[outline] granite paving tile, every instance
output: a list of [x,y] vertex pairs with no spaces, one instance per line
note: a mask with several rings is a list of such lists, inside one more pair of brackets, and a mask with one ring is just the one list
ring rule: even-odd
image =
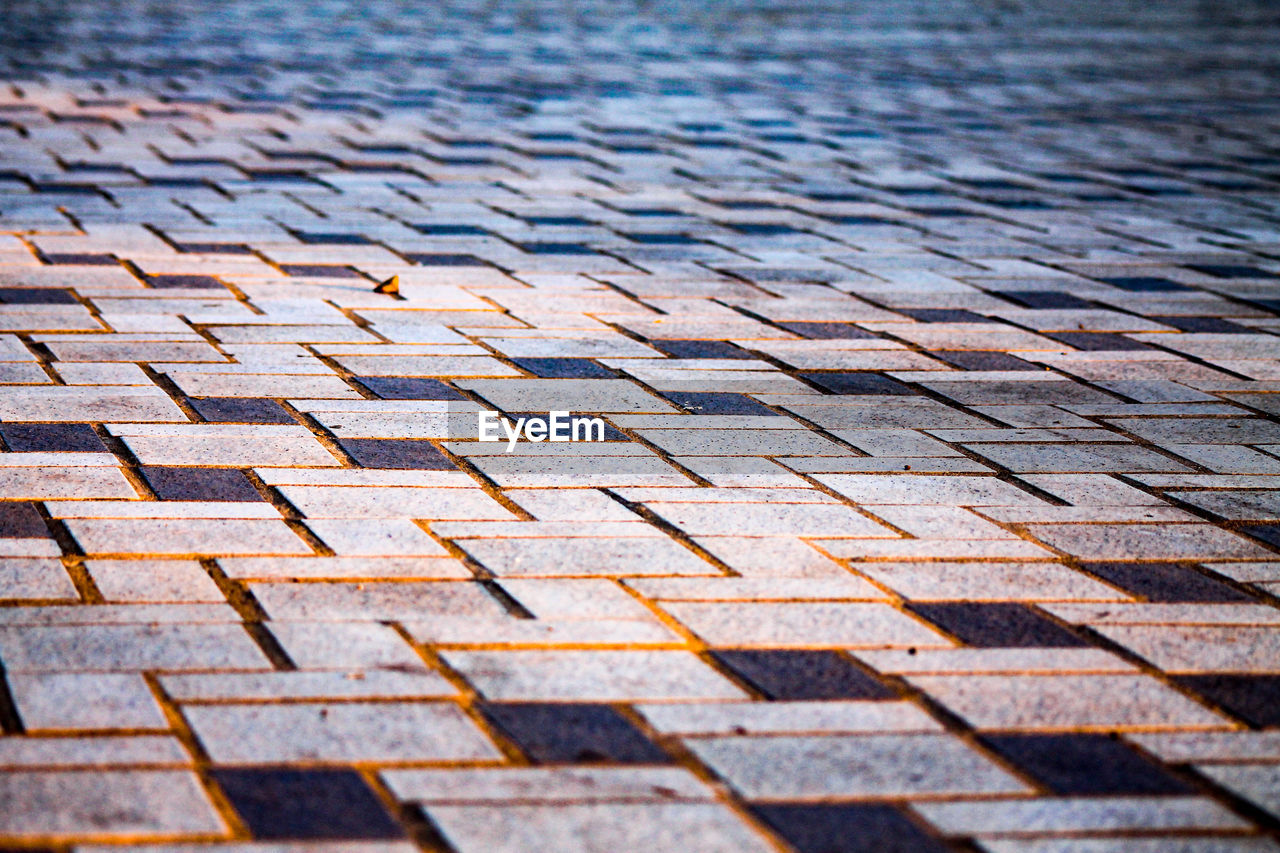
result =
[[147,765],[154,767],[186,767],[193,763],[192,757],[175,737],[168,735],[107,735],[7,738],[0,742],[0,767],[10,770],[29,768],[48,770],[52,769],[132,767]]
[[9,672],[114,671],[139,671],[153,669],[206,669],[211,668],[258,669],[267,667],[267,660],[240,625],[227,624],[152,624],[126,625],[24,626],[6,625],[0,628],[0,654]]
[[1001,734],[984,736],[982,742],[1017,768],[1056,794],[1075,796],[1098,795],[1124,796],[1147,795],[1187,795],[1194,792],[1190,785],[1155,762],[1108,734]]
[[690,699],[707,698],[730,699],[743,698],[746,694],[691,653],[678,651],[514,651],[505,653],[482,651],[448,651],[443,656],[446,662],[475,685],[484,696],[495,701],[615,701],[627,699]]
[[69,837],[163,840],[176,836],[222,836],[229,830],[193,772],[172,770],[140,771],[111,769],[95,770],[15,771],[0,775],[0,829],[16,840]]
[[1241,765],[1221,765],[1199,766],[1198,769],[1209,778],[1266,811],[1273,814],[1280,808],[1280,766],[1273,764],[1245,764]]
[[650,765],[668,763],[672,759],[615,709],[607,705],[568,703],[489,703],[480,708],[484,717],[517,746],[530,760],[538,763],[585,762],[601,762]]
[[140,675],[116,673],[16,673],[9,677],[9,686],[26,730],[117,729],[165,729],[169,727],[153,695]]
[[556,803],[709,801],[715,796],[705,783],[683,768],[655,766],[559,766],[529,767],[426,769],[393,769],[379,774],[397,796],[411,802],[434,803],[502,803],[510,801],[529,803]]
[[65,523],[71,534],[87,555],[122,555],[311,554],[311,548],[281,521],[261,519],[164,519],[142,518],[108,519],[68,519]]
[[490,760],[500,758],[501,754],[466,715],[453,704],[436,702],[398,703],[304,703],[284,705],[185,705],[182,712],[212,759],[219,764],[255,764],[279,762],[312,762]]
[[58,560],[50,559],[23,559],[7,558],[0,560],[0,600],[21,599],[78,599],[78,594],[74,585]]
[[600,853],[621,849],[666,849],[673,846],[690,845],[710,853],[771,850],[771,846],[742,822],[741,818],[722,804],[680,803],[623,803],[615,804],[513,805],[431,805],[426,813],[459,853],[479,853],[483,851],[519,851],[531,849],[553,849],[576,853]]
[[662,608],[712,646],[783,647],[836,647],[945,646],[949,641],[924,625],[882,603],[802,602],[665,602]]
[[1221,728],[1228,725],[1226,718],[1196,703],[1149,676],[1064,674],[1037,676],[972,675],[960,676],[914,676],[909,679],[978,728],[993,729],[1094,731],[1136,727],[1149,728]]
[[[335,848],[375,851],[381,848],[390,853],[392,846],[367,848],[359,842],[364,839],[395,839],[404,837],[404,831],[362,778],[354,770],[341,768],[314,768],[298,770],[281,767],[267,768],[218,768],[212,776],[241,819],[256,840],[294,842],[305,849],[324,849],[323,840],[336,838]],[[279,845],[284,849],[297,849],[294,844]],[[254,844],[255,849],[269,846]]]
[[1193,797],[1169,797],[1153,798],[1114,797],[1104,799],[1076,798],[937,803],[923,803],[913,806],[931,823],[952,836],[995,836],[1007,834],[1094,832],[1136,830],[1227,830],[1246,829],[1248,824],[1210,799]]
[[878,799],[920,795],[1021,793],[1025,790],[1024,784],[984,756],[948,734],[877,734],[873,735],[779,736],[756,738],[737,736],[689,740],[689,748],[749,800],[814,800],[833,797]]

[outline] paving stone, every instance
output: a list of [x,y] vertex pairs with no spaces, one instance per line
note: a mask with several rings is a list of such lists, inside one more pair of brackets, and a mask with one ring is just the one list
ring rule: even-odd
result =
[[553,849],[574,853],[594,853],[622,849],[667,849],[686,845],[712,853],[732,853],[770,850],[770,846],[732,811],[722,804],[685,804],[620,803],[612,804],[527,805],[433,805],[426,812],[458,853],[509,852],[536,849]]
[[407,671],[421,670],[425,664],[404,638],[389,626],[368,621],[336,622],[331,621],[317,622],[273,620],[270,630],[293,662],[300,669],[380,668],[384,667]]
[[339,446],[361,466],[371,468],[447,470],[456,466],[430,442],[419,440],[365,439],[347,439],[339,442]]
[[1251,626],[1173,625],[1096,625],[1095,630],[1117,643],[1130,649],[1163,669],[1174,672],[1274,672],[1276,668],[1273,649],[1280,638],[1280,630],[1275,627]]
[[1046,644],[1038,646],[1006,646],[944,649],[921,649],[861,650],[855,655],[882,673],[907,674],[949,674],[964,673],[1007,674],[1102,673],[1131,673],[1137,671],[1137,667],[1113,653],[1089,647],[1065,647]]
[[968,645],[984,648],[1069,648],[1088,646],[1086,641],[1023,604],[1008,602],[971,603],[967,602],[940,602],[936,603],[912,603],[907,606],[910,610]]
[[319,485],[287,485],[276,487],[278,491],[307,518],[413,518],[434,519],[501,520],[513,518],[512,514],[479,489],[436,489],[428,487]]
[[1210,762],[1240,760],[1270,760],[1276,756],[1275,732],[1237,731],[1224,732],[1205,732],[1130,734],[1126,739],[1162,760],[1172,764],[1180,764],[1197,761]]
[[1102,472],[1143,472],[1150,471],[1173,472],[1190,470],[1186,466],[1151,450],[1139,447],[1100,444],[1081,446],[1046,444],[987,444],[971,443],[964,447],[1016,473],[1071,473],[1083,470]]
[[0,560],[0,599],[78,599],[78,594],[70,578],[57,560],[47,559],[22,559],[9,558]]
[[1195,703],[1150,676],[1065,674],[1038,676],[969,675],[965,676],[913,676],[909,680],[977,727],[985,729],[1058,730],[1096,731],[1134,727],[1157,728],[1218,728],[1226,725],[1226,719]]
[[9,686],[27,731],[46,729],[165,729],[169,727],[153,695],[139,675],[92,673],[51,673],[31,674],[15,673],[9,677]]
[[799,536],[825,534],[835,536],[889,538],[893,536],[892,532],[846,506],[821,504],[674,504],[655,502],[647,505],[651,510],[688,534],[696,536],[725,536],[758,534],[767,530],[773,535],[794,535]]
[[897,693],[835,651],[777,650],[725,650],[712,654],[716,660],[769,699],[778,700],[864,699],[894,699]]
[[813,701],[721,702],[638,705],[637,709],[659,732],[695,735],[720,734],[830,733],[834,734],[940,732],[941,725],[913,703],[881,699],[849,700],[819,698]]
[[332,768],[291,769],[286,767],[218,768],[211,775],[254,838],[263,840],[392,839],[404,837],[403,831],[359,774],[352,769]]
[[89,735],[85,736],[7,738],[0,742],[0,765],[9,770],[28,768],[47,770],[58,768],[124,768],[148,765],[155,767],[187,767],[193,763],[191,756],[176,738],[168,735]]
[[192,467],[178,467],[144,466],[140,470],[147,483],[159,499],[181,501],[260,501],[263,497],[241,471],[230,469],[215,469]]
[[833,393],[843,395],[875,395],[908,396],[916,393],[905,385],[890,378],[872,373],[814,373],[802,375],[808,380]]
[[774,414],[773,410],[744,394],[725,392],[667,391],[662,395],[682,408],[692,413],[706,415],[733,415],[748,416],[753,415],[768,416]]
[[944,477],[924,475],[897,474],[884,476],[853,474],[819,474],[816,479],[859,504],[930,504],[964,506],[1019,506],[1036,505],[1042,502],[1030,494],[993,477]]
[[517,577],[583,575],[720,575],[719,570],[693,552],[669,539],[649,537],[621,537],[598,539],[548,537],[544,538],[470,539],[458,541],[460,546],[499,577]]
[[301,583],[251,583],[250,588],[269,616],[281,620],[356,620],[363,619],[396,621],[427,616],[462,615],[474,618],[505,613],[501,604],[476,582],[435,582],[385,583],[337,582],[318,585]]
[[779,804],[754,806],[753,812],[768,824],[799,853],[855,853],[874,850],[895,853],[942,851],[949,849],[943,842],[929,835],[894,806],[878,804]]
[[774,647],[833,647],[944,646],[950,644],[946,638],[885,604],[876,603],[808,602],[667,602],[662,607],[673,617],[709,643],[718,646]]
[[56,386],[48,388],[6,389],[5,398],[0,404],[0,419],[7,421],[45,421],[74,423],[135,420],[161,422],[182,422],[187,421],[181,410],[161,390],[148,387],[137,389],[120,388],[92,389],[70,386]]
[[922,803],[913,807],[949,835],[980,836],[1020,833],[1185,830],[1223,830],[1244,829],[1248,826],[1241,819],[1208,798],[1188,797],[1151,797],[1065,798],[1030,801],[1020,800],[988,801],[981,803]]
[[[549,357],[545,358],[526,358],[512,358],[516,365],[540,378],[616,378],[614,372],[586,358]],[[509,345],[505,350],[510,351]]]
[[109,837],[124,841],[135,839],[160,841],[178,835],[222,835],[228,830],[193,772],[165,770],[67,770],[42,772],[10,772],[0,776],[0,830],[15,840],[65,836]]
[[466,400],[465,396],[454,390],[440,380],[416,377],[380,376],[359,377],[357,381],[382,399],[395,400]]
[[120,438],[143,465],[182,465],[225,466],[245,468],[260,466],[337,466],[339,462],[302,426],[210,424],[174,425],[155,424],[136,426],[113,424],[108,429]]
[[1181,602],[1242,602],[1251,600],[1248,596],[1226,584],[1175,563],[1160,564],[1115,562],[1085,564],[1084,568],[1092,574],[1131,593],[1152,601]]
[[593,653],[580,651],[515,651],[507,653],[479,651],[451,651],[444,654],[445,661],[466,678],[486,697],[495,701],[610,701],[630,699],[654,699],[743,698],[746,694],[690,653],[675,651],[602,651]]
[[164,675],[160,679],[166,693],[176,701],[305,699],[314,700],[358,699],[371,700],[399,699],[404,700],[427,699],[453,696],[457,692],[447,680],[435,672],[413,669],[414,664],[393,664],[397,669],[374,669],[356,672],[331,671],[311,672],[290,670],[260,673],[233,673]]
[[1114,561],[1137,555],[1147,560],[1162,561],[1185,559],[1200,560],[1258,558],[1267,553],[1263,548],[1227,531],[1205,524],[1168,524],[1164,525],[1130,524],[1124,525],[1096,524],[1087,526],[1071,525],[1029,525],[1027,529],[1034,536],[1046,544],[1084,560],[1095,561]]
[[[0,467],[0,500],[40,500],[66,498],[82,499],[137,498],[137,492],[119,468],[102,465],[103,454],[94,454],[86,461],[98,463],[92,466],[76,461],[85,459],[83,454],[14,454],[5,454],[13,467]],[[53,466],[58,460],[48,459],[49,456],[66,456],[62,465]],[[36,464],[29,466],[17,464],[27,460]]]
[[[337,554],[375,556],[407,555],[433,557],[447,557],[449,552],[419,526],[406,519],[316,519],[307,521],[307,527],[318,536]],[[431,570],[418,573],[432,575]]]
[[1261,675],[1208,674],[1176,676],[1175,682],[1203,697],[1215,705],[1255,726],[1275,726],[1280,718],[1280,704],[1276,701],[1280,691],[1280,677]]
[[9,450],[17,452],[36,452],[43,451],[99,453],[106,452],[105,446],[90,424],[68,423],[51,423],[37,424],[7,423],[0,427],[0,433]]
[[715,797],[708,785],[684,768],[658,766],[560,766],[547,767],[520,767],[386,770],[380,775],[397,797],[413,802],[466,803],[501,803],[514,800],[526,803],[557,803],[710,801]]
[[216,583],[197,561],[173,560],[90,560],[84,564],[97,588],[106,601],[129,602],[222,602],[226,599]]
[[96,555],[131,554],[155,555],[228,554],[309,554],[312,550],[281,521],[222,519],[69,519],[64,523],[86,554]]
[[1074,600],[1112,600],[1125,598],[1119,592],[1069,569],[1055,564],[1015,563],[862,563],[853,567],[906,598],[917,601],[940,600],[961,600],[971,602],[1002,599],[1028,601],[1061,599]]
[[918,795],[1019,793],[1025,789],[1022,783],[952,736],[928,734],[907,735],[888,734],[851,736],[778,736],[765,738],[727,737],[701,739],[688,743],[691,750],[749,800],[812,800],[835,797],[890,798]]
[[1275,610],[1252,602],[1211,603],[1153,602],[1134,602],[1112,607],[1086,603],[1044,604],[1044,609],[1067,621],[1093,625],[1165,625],[1187,623],[1181,627],[1220,626],[1267,626],[1275,624]]
[[13,539],[48,538],[50,534],[43,519],[33,504],[26,502],[0,502],[0,538]]
[[253,764],[277,762],[333,762],[485,760],[502,756],[470,719],[453,704],[437,703],[356,703],[268,705],[187,705],[182,711],[213,761],[228,764]]
[[137,671],[155,669],[265,668],[267,660],[239,625],[152,624],[148,625],[0,626],[0,654],[9,672],[112,671]]
[[1190,786],[1154,761],[1143,756],[1119,740],[1104,734],[1062,734],[1058,735],[987,735],[982,738],[983,744],[1056,794],[1072,796],[1079,795],[1185,795],[1194,792]]
[[669,757],[615,709],[607,705],[562,703],[550,704],[526,703],[491,703],[482,706],[481,713],[520,748],[531,760],[542,763],[570,762],[575,763],[605,762],[614,763],[658,764],[669,762]]
[[192,399],[189,404],[207,421],[218,423],[291,424],[296,423],[295,419],[274,400],[243,397],[205,397]]
[[[1044,4],[701,4],[513,2],[497,12],[471,0],[415,7],[375,0],[347,17],[314,0],[275,5],[238,0],[173,15],[130,1],[16,9],[0,59],[5,166],[0,178],[0,546],[1,765],[30,798],[0,803],[0,848],[280,851],[537,850],[968,849],[1023,853],[1274,850],[1276,655],[1280,624],[1280,234],[1275,225],[1274,10],[1245,0],[1224,14],[1189,1],[1127,6],[1082,20]],[[520,418],[560,410],[603,417],[604,442],[478,442],[476,416],[489,407]],[[199,742],[182,745],[157,701],[187,716]]]
[[1274,813],[1280,806],[1280,767],[1274,764],[1261,765],[1223,765],[1200,767],[1201,772],[1215,782],[1270,813]]
[[458,387],[474,392],[492,403],[500,410],[509,412],[566,410],[576,413],[630,412],[676,412],[675,408],[657,397],[646,393],[638,386],[623,380],[546,379],[532,380],[476,380],[459,380]]
[[[412,557],[228,557],[218,559],[219,565],[229,577],[266,580],[325,579],[381,579],[392,578],[415,579],[468,579],[473,576],[457,559],[424,559],[426,552]],[[398,526],[391,528],[382,528],[382,532],[389,535],[394,542],[405,529]],[[340,532],[350,532],[349,520],[332,520],[342,525]],[[353,520],[358,524],[364,524],[364,520]]]

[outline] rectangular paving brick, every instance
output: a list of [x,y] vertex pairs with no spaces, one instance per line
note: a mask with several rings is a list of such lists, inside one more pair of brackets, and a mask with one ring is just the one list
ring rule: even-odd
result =
[[627,698],[648,699],[741,698],[746,694],[691,653],[678,651],[603,651],[594,653],[581,651],[518,651],[506,653],[478,651],[458,651],[445,653],[446,662],[474,683],[484,696],[494,701],[613,701]]
[[349,769],[312,768],[304,770],[269,768],[219,768],[213,772],[213,778],[255,839],[281,841],[324,840],[396,839],[403,837],[403,830],[357,772]]
[[982,738],[983,744],[1057,795],[1176,795],[1193,793],[1191,786],[1120,741],[1103,734],[1061,734],[1057,735],[987,735]]
[[800,853],[817,853],[823,851],[881,850],[897,853],[942,851],[948,849],[945,843],[931,836],[915,824],[898,807],[882,804],[807,804],[779,803],[755,806],[752,811]]
[[72,423],[26,424],[20,423],[7,423],[0,427],[0,433],[9,450],[17,452],[49,451],[70,452],[106,452],[106,448],[90,424]]
[[896,692],[836,652],[819,650],[727,650],[714,653],[713,658],[770,700],[864,699],[873,700],[896,698]]
[[339,446],[361,466],[369,468],[447,470],[456,467],[445,455],[429,442],[420,440],[368,439],[347,439],[339,442]]
[[1088,645],[1085,640],[1023,604],[1011,602],[921,602],[908,605],[909,610],[964,643],[981,648],[1064,648],[1083,647]]
[[405,703],[401,702],[267,705],[187,705],[183,713],[214,762],[229,764],[251,764],[283,762],[330,762],[484,760],[501,758],[501,754],[466,715],[450,703]]
[[908,679],[978,728],[994,729],[1099,731],[1128,727],[1159,728],[1221,728],[1227,724],[1225,718],[1194,702],[1149,676],[1064,674],[1025,676],[1014,675],[914,676]]
[[188,771],[162,770],[66,770],[39,772],[9,772],[0,777],[0,831],[16,839],[68,836],[161,841],[176,835],[223,835],[228,829],[195,774]]
[[623,849],[661,849],[684,843],[709,853],[762,853],[772,847],[725,805],[717,803],[618,803],[607,804],[505,805],[476,804],[456,805],[431,805],[426,812],[454,848],[467,853],[498,851],[506,853],[532,849],[584,850],[582,839],[606,838]]
[[70,519],[65,522],[72,535],[87,555],[128,555],[307,554],[313,551],[282,521],[250,519],[158,519],[130,518],[126,519]]
[[262,496],[240,470],[169,466],[144,466],[140,470],[147,483],[159,499],[182,501],[262,501]]
[[662,607],[673,617],[710,644],[718,646],[776,647],[834,647],[945,646],[950,644],[946,638],[889,606],[881,603],[803,602],[667,602]]
[[9,672],[108,671],[138,671],[154,669],[208,669],[213,668],[258,669],[267,667],[267,660],[239,624],[155,624],[135,625],[99,624],[0,626],[0,653]]
[[890,798],[918,795],[1016,793],[1025,790],[1023,783],[954,737],[939,734],[895,735],[851,736],[783,736],[763,738],[729,737],[703,739],[691,742],[690,749],[750,800],[814,800],[826,798]]
[[545,763],[590,763],[594,762],[656,764],[666,763],[671,759],[618,711],[607,705],[568,703],[492,703],[482,706],[481,713],[533,761]]

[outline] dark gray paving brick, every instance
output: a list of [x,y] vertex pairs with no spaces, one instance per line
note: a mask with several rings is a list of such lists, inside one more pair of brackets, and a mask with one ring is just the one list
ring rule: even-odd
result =
[[481,706],[481,713],[533,760],[542,763],[594,763],[653,764],[670,762],[670,757],[645,736],[643,732],[617,710],[609,705],[569,703],[496,703]]

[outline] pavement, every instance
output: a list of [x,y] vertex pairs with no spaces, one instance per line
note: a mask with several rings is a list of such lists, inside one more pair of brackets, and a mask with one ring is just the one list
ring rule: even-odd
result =
[[[1086,853],[1254,853],[1280,849],[1280,14],[1268,3],[777,2],[229,2],[184,6],[14,0],[0,48],[0,847],[61,851],[696,851]],[[560,410],[603,420],[604,441],[482,443],[476,421],[487,410],[518,420]]]

